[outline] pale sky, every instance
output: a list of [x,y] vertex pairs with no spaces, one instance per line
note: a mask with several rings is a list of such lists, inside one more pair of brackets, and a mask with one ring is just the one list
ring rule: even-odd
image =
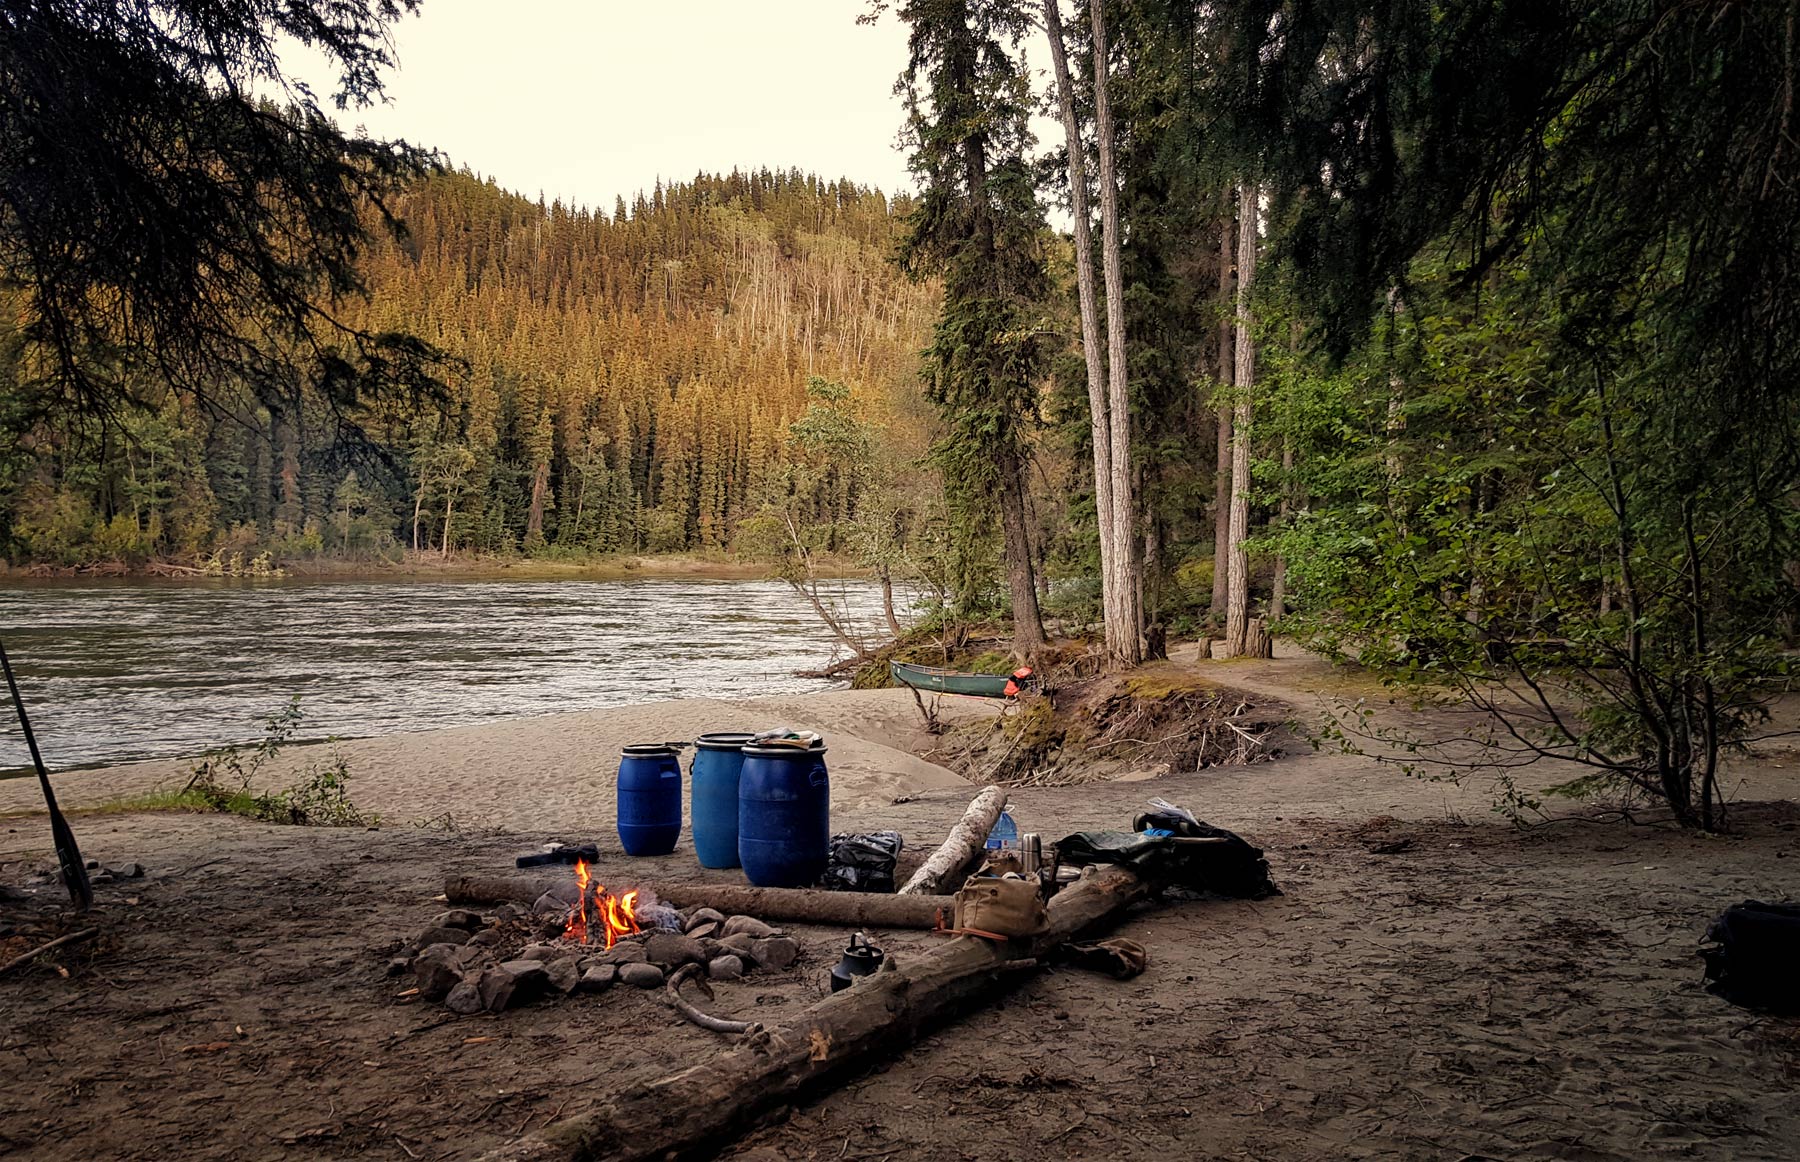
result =
[[[442,149],[455,167],[467,166],[512,191],[610,210],[615,196],[649,189],[657,179],[685,181],[701,170],[798,167],[831,178],[845,176],[888,192],[911,187],[903,155],[894,147],[903,112],[892,87],[905,61],[905,28],[890,13],[873,27],[855,24],[865,0],[680,0],[629,4],[606,0],[424,0],[421,14],[398,23],[395,34],[399,68],[388,74],[388,105],[339,115],[348,127],[362,123],[372,135]],[[313,85],[324,105],[333,86],[319,68],[294,55],[289,66]]]

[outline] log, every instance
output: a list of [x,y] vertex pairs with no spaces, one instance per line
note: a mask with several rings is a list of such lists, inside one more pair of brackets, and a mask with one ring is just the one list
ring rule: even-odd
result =
[[[750,915],[769,922],[787,922],[897,929],[932,929],[940,909],[946,920],[954,913],[952,896],[903,896],[887,894],[747,887],[735,885],[685,884],[651,888],[657,898],[677,908],[711,907],[728,915]],[[444,891],[450,905],[463,906],[513,902],[530,905],[555,882],[521,877],[453,877],[446,880]]]
[[1007,794],[1000,786],[992,785],[986,787],[973,799],[961,820],[951,830],[948,837],[900,889],[900,895],[928,895],[941,893],[948,884],[952,891],[961,886],[960,880],[985,848],[986,839],[1007,804]]
[[738,1047],[668,1076],[614,1093],[591,1112],[550,1125],[536,1136],[505,1145],[485,1156],[482,1162],[569,1162],[601,1158],[626,1162],[711,1155],[718,1144],[738,1136],[774,1107],[785,1105],[910,1044],[930,1023],[967,1012],[976,1001],[1003,987],[1061,943],[1115,920],[1153,887],[1127,869],[1110,866],[1063,890],[1049,905],[1050,928],[1041,936],[996,943],[972,937],[958,937],[902,966],[892,958],[885,969],[811,1005],[792,1022],[747,1036]]

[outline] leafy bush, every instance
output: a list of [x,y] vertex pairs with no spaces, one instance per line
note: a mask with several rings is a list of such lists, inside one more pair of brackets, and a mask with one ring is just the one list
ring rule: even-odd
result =
[[380,816],[357,807],[348,795],[351,774],[347,758],[332,745],[326,763],[307,763],[298,781],[277,792],[257,792],[250,788],[258,772],[290,743],[304,716],[297,696],[265,722],[263,739],[247,751],[231,745],[209,752],[175,800],[175,804],[204,810],[228,812],[267,822],[316,826],[379,826]]

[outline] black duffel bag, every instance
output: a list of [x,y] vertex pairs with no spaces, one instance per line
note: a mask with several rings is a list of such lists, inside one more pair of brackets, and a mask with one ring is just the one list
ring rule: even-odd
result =
[[1728,908],[1710,925],[1701,948],[1708,990],[1734,1004],[1781,1014],[1800,1014],[1800,904],[1750,901]]

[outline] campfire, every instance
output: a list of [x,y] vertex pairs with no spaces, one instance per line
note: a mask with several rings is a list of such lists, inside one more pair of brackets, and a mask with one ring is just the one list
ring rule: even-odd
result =
[[502,1012],[546,997],[600,994],[621,983],[644,989],[663,989],[682,969],[715,982],[737,981],[752,972],[780,972],[791,967],[802,952],[798,941],[752,915],[729,915],[710,907],[674,908],[645,886],[615,892],[598,882],[597,868],[583,859],[576,864],[573,878],[542,892],[531,906],[508,901],[488,914],[457,907],[441,912],[415,940],[396,946],[387,967],[391,975],[413,974],[418,984],[399,997],[441,1003],[455,1013]]
[[615,896],[602,885],[594,884],[586,862],[578,859],[575,869],[580,894],[578,900],[570,907],[562,936],[564,940],[578,944],[603,943],[606,949],[612,949],[621,937],[641,932],[636,912],[636,904],[639,893],[634,890]]

